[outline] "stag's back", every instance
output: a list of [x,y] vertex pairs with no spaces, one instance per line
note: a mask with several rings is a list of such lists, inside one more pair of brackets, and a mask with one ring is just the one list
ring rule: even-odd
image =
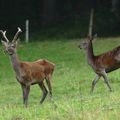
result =
[[44,67],[44,73],[47,74],[52,74],[54,70],[55,64],[52,64],[54,63],[47,61],[49,60],[39,60],[37,61],[36,61],[39,65]]
[[44,67],[39,65],[38,63],[34,62],[20,62],[21,74],[21,75],[24,79],[29,80],[36,79],[36,80],[45,78],[44,71]]
[[45,78],[46,76],[51,74],[51,76],[54,70],[54,66],[56,66],[52,63],[46,60],[37,60],[39,61],[31,62],[20,62],[20,66],[22,74],[22,76],[25,76],[23,77],[29,80],[36,79],[37,80],[41,79],[41,80]]

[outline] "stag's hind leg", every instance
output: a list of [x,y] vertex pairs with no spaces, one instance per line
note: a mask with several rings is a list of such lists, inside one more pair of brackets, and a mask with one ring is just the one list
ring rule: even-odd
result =
[[93,81],[92,82],[92,86],[91,91],[92,93],[96,84],[100,78],[101,76],[97,74],[97,75]]
[[50,97],[52,97],[52,93],[51,80],[51,75],[50,75],[46,77],[46,81],[48,88]]
[[40,102],[42,104],[46,97],[48,92],[44,84],[44,82],[40,83],[39,84],[40,89],[41,88],[43,96],[42,94],[42,98]]

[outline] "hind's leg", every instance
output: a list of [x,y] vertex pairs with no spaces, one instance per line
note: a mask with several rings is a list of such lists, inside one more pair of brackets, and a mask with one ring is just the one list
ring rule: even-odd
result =
[[100,78],[101,76],[97,74],[97,75],[93,81],[92,82],[92,86],[91,91],[92,93],[96,84]]
[[109,89],[109,91],[112,91],[112,89],[109,82],[107,75],[107,73],[106,72],[102,72],[102,75],[106,84]]

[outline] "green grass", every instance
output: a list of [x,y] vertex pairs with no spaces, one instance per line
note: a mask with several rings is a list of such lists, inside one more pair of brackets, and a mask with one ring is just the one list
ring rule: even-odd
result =
[[[120,71],[118,70],[108,74],[113,91],[114,92],[109,92],[107,87],[104,83],[102,78],[97,84],[94,93],[90,95],[91,83],[95,76],[95,74],[92,70],[87,64],[85,56],[84,51],[77,48],[77,45],[83,41],[78,39],[70,40],[57,40],[46,40],[38,42],[32,42],[28,44],[20,43],[18,49],[19,58],[24,61],[33,61],[42,58],[48,59],[56,64],[56,68],[52,80],[53,94],[53,98],[51,101],[48,95],[45,101],[41,106],[39,103],[41,94],[41,90],[39,89],[38,85],[31,86],[31,91],[29,97],[29,107],[25,108],[22,103],[22,93],[21,88],[18,82],[16,81],[14,72],[11,67],[10,61],[8,55],[4,54],[2,50],[1,49],[0,55],[0,120],[119,120],[120,118],[120,75]],[[94,42],[94,48],[95,54],[99,54],[112,49],[120,44],[120,37],[116,38],[111,38],[103,39],[105,38],[100,38]],[[0,50],[2,47],[0,45]]]

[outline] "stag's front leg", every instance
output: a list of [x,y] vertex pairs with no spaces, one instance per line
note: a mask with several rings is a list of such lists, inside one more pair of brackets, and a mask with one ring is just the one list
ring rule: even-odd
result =
[[42,104],[46,97],[48,92],[43,82],[41,83],[39,83],[39,87],[41,88],[42,92],[43,93],[42,98],[40,102]]
[[25,91],[25,104],[26,108],[28,104],[28,98],[30,90],[30,86],[26,86]]
[[109,82],[107,75],[107,73],[106,72],[102,72],[102,77],[103,75],[104,80],[108,87],[111,93],[112,90],[110,85]]
[[23,105],[24,103],[27,108],[28,102],[28,97],[30,89],[30,86],[20,85],[22,86],[23,96]]
[[25,85],[23,85],[21,84],[22,91],[23,95],[23,104],[25,104]]
[[100,78],[101,76],[97,74],[97,75],[93,81],[92,82],[92,86],[91,91],[92,93],[96,84]]

